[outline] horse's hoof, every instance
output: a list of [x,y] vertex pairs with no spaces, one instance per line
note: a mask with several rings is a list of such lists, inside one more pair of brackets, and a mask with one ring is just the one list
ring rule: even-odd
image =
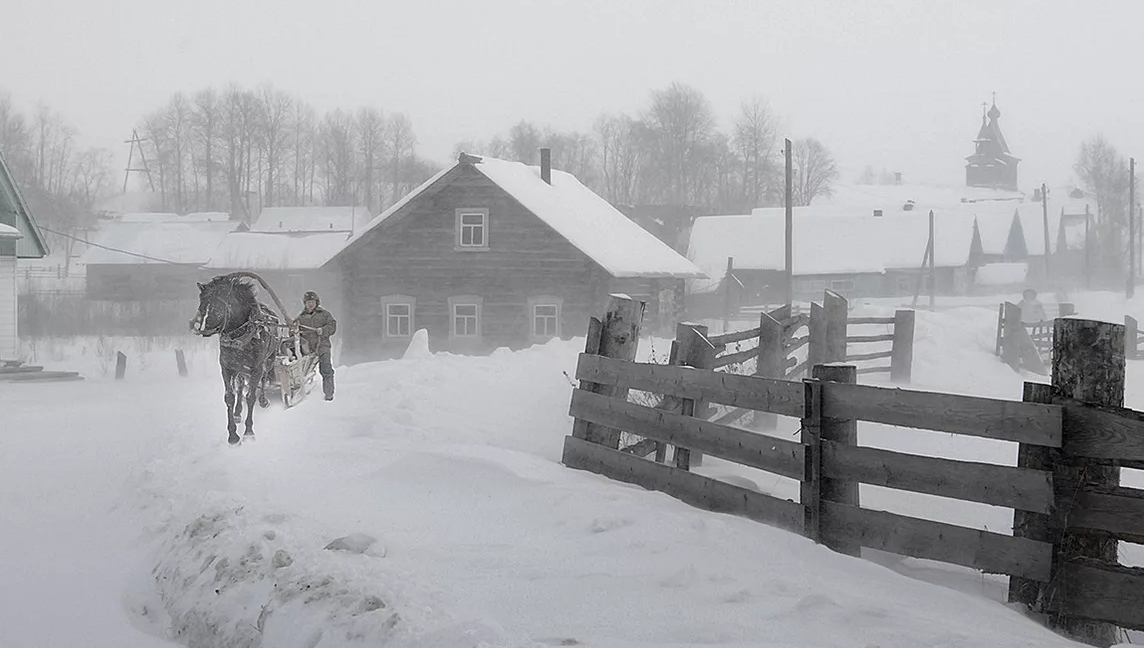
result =
[[259,406],[263,408],[265,408],[269,407],[269,400],[263,398],[258,401]]
[[241,439],[236,435],[233,435],[228,438],[228,444],[231,446],[236,446],[241,443]]

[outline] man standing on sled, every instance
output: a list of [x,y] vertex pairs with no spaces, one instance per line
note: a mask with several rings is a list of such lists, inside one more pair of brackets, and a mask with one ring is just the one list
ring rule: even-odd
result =
[[330,312],[320,307],[320,299],[315,291],[307,291],[303,297],[304,311],[296,318],[302,340],[304,353],[317,352],[319,359],[319,369],[322,379],[325,400],[332,401],[334,396],[334,372],[331,362],[331,348],[330,337],[336,332],[337,326],[336,320]]

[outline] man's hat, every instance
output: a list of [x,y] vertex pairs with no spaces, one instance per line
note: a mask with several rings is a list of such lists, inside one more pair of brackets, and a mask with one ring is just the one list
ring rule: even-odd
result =
[[304,295],[302,300],[304,305],[308,301],[313,300],[320,306],[320,300],[318,294],[314,291],[305,291]]

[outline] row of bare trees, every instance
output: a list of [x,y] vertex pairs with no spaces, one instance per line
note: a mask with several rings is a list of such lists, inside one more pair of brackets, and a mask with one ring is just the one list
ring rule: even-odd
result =
[[[552,148],[552,166],[572,173],[615,205],[651,204],[685,206],[711,213],[742,213],[756,207],[782,204],[784,188],[783,146],[778,120],[765,101],[758,97],[744,101],[729,133],[720,130],[710,102],[699,90],[679,82],[652,93],[650,105],[637,116],[605,113],[596,120],[591,133],[559,133],[522,120],[507,133],[483,142],[470,140],[459,143],[455,149],[536,164],[540,146]],[[805,206],[818,197],[829,195],[839,173],[830,151],[815,139],[797,140],[792,148],[794,175],[793,202]]]
[[[1079,183],[1093,198],[1096,203],[1096,212],[1091,228],[1089,245],[1096,259],[1104,265],[1110,265],[1118,269],[1127,268],[1129,255],[1129,185],[1130,171],[1127,159],[1102,135],[1097,134],[1083,141],[1078,151],[1074,167]],[[1137,182],[1137,192],[1141,191]]]
[[113,154],[103,149],[78,147],[76,143],[77,131],[60,116],[41,103],[30,116],[21,112],[7,93],[0,93],[0,149],[31,209],[45,228],[51,247],[68,250],[75,231],[91,224],[94,220],[93,208],[97,200],[108,193],[114,181],[110,167]]
[[139,131],[150,174],[144,181],[160,195],[163,209],[179,212],[225,210],[237,218],[246,218],[260,206],[345,205],[365,206],[374,214],[438,171],[436,166],[416,155],[417,140],[410,119],[402,113],[385,114],[377,108],[364,107],[352,112],[339,109],[321,115],[308,103],[270,85],[253,90],[233,85],[220,92],[210,87],[190,95],[176,92],[165,105],[144,117]]

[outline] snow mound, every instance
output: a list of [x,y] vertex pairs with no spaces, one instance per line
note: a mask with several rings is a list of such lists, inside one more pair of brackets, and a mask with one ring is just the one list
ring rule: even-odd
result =
[[424,329],[418,329],[414,334],[403,356],[403,359],[421,359],[428,358],[432,356],[429,346],[428,330]]

